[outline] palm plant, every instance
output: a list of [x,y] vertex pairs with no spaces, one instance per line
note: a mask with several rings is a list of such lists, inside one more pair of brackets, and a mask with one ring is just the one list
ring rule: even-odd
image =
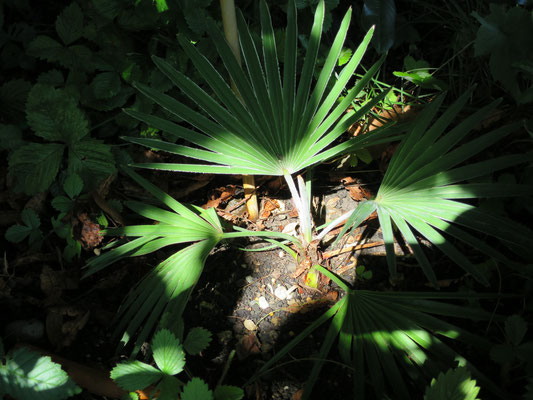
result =
[[[345,16],[317,80],[313,83],[324,15],[324,2],[317,7],[305,58],[297,82],[297,21],[294,1],[289,1],[283,72],[281,77],[269,10],[265,2],[261,1],[262,48],[258,51],[242,15],[238,15],[241,48],[245,69],[241,68],[222,34],[212,25],[210,33],[238,95],[190,41],[180,35],[179,42],[214,94],[215,98],[165,61],[154,56],[154,62],[163,73],[204,111],[198,112],[173,98],[141,84],[136,88],[192,128],[152,115],[128,109],[129,114],[179,140],[180,144],[145,138],[125,138],[131,142],[199,161],[192,163],[157,163],[133,164],[137,167],[172,171],[232,174],[284,176],[299,214],[302,235],[300,239],[274,232],[225,231],[215,212],[181,204],[129,169],[124,171],[174,212],[137,202],[128,203],[129,207],[143,216],[158,221],[159,225],[142,225],[107,230],[108,234],[138,238],[90,261],[88,274],[94,273],[122,257],[146,254],[169,245],[194,242],[161,263],[133,290],[120,310],[121,322],[117,329],[125,329],[124,344],[141,328],[134,349],[134,354],[159,320],[159,327],[170,327],[180,316],[209,253],[221,240],[247,236],[287,239],[303,249],[314,239],[322,239],[337,221],[314,237],[310,208],[309,184],[298,174],[296,185],[292,175],[345,153],[398,138],[395,130],[385,127],[340,143],[335,142],[352,123],[361,118],[387,95],[383,93],[356,110],[348,110],[356,96],[378,70],[382,60],[370,68],[350,91],[344,92],[372,37],[372,28],[335,81],[332,74],[347,33],[351,12]],[[412,249],[427,278],[437,286],[436,275],[418,242],[417,235],[423,236],[484,284],[486,279],[446,237],[454,237],[499,260],[508,262],[507,257],[475,236],[472,230],[493,236],[517,252],[526,254],[531,248],[533,236],[529,230],[506,219],[482,213],[473,206],[456,200],[532,193],[531,188],[519,185],[460,183],[531,159],[531,155],[509,155],[464,166],[465,160],[513,131],[518,123],[497,129],[465,143],[466,136],[499,102],[493,102],[443,134],[450,126],[468,100],[468,91],[432,124],[444,98],[440,96],[428,106],[412,125],[395,154],[375,199],[362,203],[350,214],[342,234],[357,226],[373,212],[377,212],[386,245],[390,275],[396,275],[396,261],[393,249],[393,226],[398,229]],[[414,365],[430,365],[429,371],[433,376],[439,364],[428,361],[427,354],[440,355],[448,365],[458,355],[432,334],[462,339],[473,344],[486,343],[429,314],[457,317],[483,318],[488,315],[477,310],[442,304],[434,299],[463,299],[460,295],[392,294],[354,290],[330,275],[348,293],[321,318],[299,336],[298,340],[330,318],[332,323],[321,351],[323,359],[338,335],[340,349],[348,354],[346,360],[360,368],[367,359],[377,391],[386,377],[404,394],[407,390],[398,369],[397,358],[407,363],[412,373]],[[364,390],[363,375],[357,376],[356,391]],[[267,368],[289,351],[289,346],[267,364]],[[315,366],[311,377],[316,379],[321,363]]]
[[[125,110],[128,114],[176,138],[188,141],[191,145],[174,144],[154,139],[125,138],[132,142],[155,149],[199,160],[204,163],[161,164],[157,163],[134,164],[139,167],[174,171],[231,174],[284,176],[299,213],[303,241],[309,243],[312,239],[312,225],[309,206],[302,183],[296,188],[291,175],[323,161],[366,146],[390,140],[393,130],[381,130],[370,135],[363,135],[336,145],[334,143],[350,125],[362,117],[387,94],[382,93],[357,110],[347,111],[355,98],[379,69],[382,59],[377,63],[339,100],[359,63],[372,37],[373,29],[369,31],[335,81],[331,77],[343,45],[350,22],[351,10],[346,13],[316,82],[312,87],[321,37],[325,6],[323,1],[317,6],[306,54],[297,84],[297,28],[296,9],[294,1],[289,2],[282,81],[269,9],[264,0],[261,3],[262,61],[242,15],[238,14],[238,26],[243,58],[246,70],[242,69],[224,38],[215,26],[210,26],[210,33],[226,69],[239,94],[235,94],[219,73],[191,42],[182,36],[178,38],[180,44],[215,95],[217,100],[164,60],[154,57],[156,66],[195,103],[203,109],[209,118],[170,97],[142,84],[135,84],[136,88],[173,115],[195,127],[195,131],[162,118],[132,110]],[[331,90],[327,91],[328,84],[332,84]]]

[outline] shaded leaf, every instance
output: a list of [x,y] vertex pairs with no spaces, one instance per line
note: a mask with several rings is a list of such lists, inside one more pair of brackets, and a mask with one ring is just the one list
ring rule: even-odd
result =
[[31,233],[32,229],[26,226],[16,224],[8,228],[5,234],[5,238],[10,242],[15,243],[19,243],[21,242]]
[[119,76],[116,72],[103,72],[96,75],[90,85],[97,100],[98,99],[108,99],[118,94],[118,93],[121,88],[121,82]]
[[63,187],[65,191],[65,193],[71,198],[69,199],[73,199],[78,196],[81,192],[83,188],[83,182],[79,175],[75,173],[71,173],[65,180]]
[[69,96],[61,89],[56,89],[47,85],[35,84],[29,94],[26,110],[28,123],[38,136],[50,141],[60,141],[69,144],[73,144],[88,134],[88,122],[83,112],[79,109],[75,100]]
[[11,154],[9,161],[9,172],[15,179],[15,190],[22,191],[27,194],[35,194],[46,190],[54,180],[59,169],[63,155],[65,145],[55,143],[43,144],[31,143],[20,148]]
[[207,348],[207,347],[211,341],[211,332],[205,328],[199,327],[195,327],[190,329],[185,339],[184,344],[185,351],[190,354],[193,355],[199,354],[202,351]]
[[202,379],[198,378],[192,378],[183,388],[181,395],[181,400],[209,400],[213,399],[213,394],[211,390],[209,390],[208,386]]
[[114,158],[110,146],[99,140],[92,139],[88,139],[75,143],[69,147],[69,171],[78,174],[86,184],[92,185],[90,189],[95,187],[99,180],[112,174],[115,172]]
[[226,385],[216,386],[214,393],[214,400],[240,400],[244,398],[244,392],[241,388],[234,386]]
[[73,200],[65,196],[60,195],[53,198],[51,203],[52,207],[61,212],[65,213],[69,211],[73,208],[74,204]]
[[65,45],[68,45],[81,38],[83,31],[83,13],[80,7],[77,3],[73,2],[63,10],[58,16],[55,23],[56,30],[59,36]]

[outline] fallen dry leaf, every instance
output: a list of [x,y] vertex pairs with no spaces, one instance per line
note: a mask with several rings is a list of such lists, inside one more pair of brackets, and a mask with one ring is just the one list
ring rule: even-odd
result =
[[261,219],[265,219],[269,217],[273,211],[280,208],[279,202],[277,200],[271,199],[267,199],[264,203],[260,216]]
[[221,203],[224,203],[231,199],[234,195],[236,190],[236,185],[228,185],[225,187],[221,187],[214,190],[210,200],[201,207],[207,209],[213,207],[218,208]]
[[93,249],[97,247],[102,241],[103,237],[100,233],[100,226],[92,221],[86,213],[80,213],[77,217],[82,224],[80,235],[82,246],[86,249]]
[[239,359],[242,360],[246,358],[250,355],[256,354],[260,353],[260,343],[254,332],[243,336],[242,336],[238,342],[236,346],[236,352]]

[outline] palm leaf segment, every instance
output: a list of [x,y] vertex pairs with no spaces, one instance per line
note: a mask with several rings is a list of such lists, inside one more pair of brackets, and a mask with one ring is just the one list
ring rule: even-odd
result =
[[[465,301],[473,299],[494,298],[498,296],[493,294],[401,292],[381,292],[352,289],[329,270],[318,265],[319,270],[337,283],[346,293],[344,297],[283,348],[258,371],[251,380],[256,379],[271,368],[305,338],[327,321],[331,322],[305,387],[302,400],[309,398],[319,374],[333,344],[337,341],[339,353],[345,362],[353,368],[354,398],[388,398],[385,393],[394,393],[393,399],[410,399],[412,391],[409,380],[422,385],[441,371],[456,365],[466,365],[484,384],[487,388],[499,394],[500,390],[457,352],[445,343],[450,340],[456,340],[487,352],[491,345],[487,339],[470,333],[450,323],[443,321],[440,317],[458,318],[479,321],[494,318],[502,320],[502,316],[496,316],[479,308],[450,304],[449,301]],[[376,395],[365,397],[368,382]]]
[[443,101],[444,94],[434,100],[419,117],[394,154],[375,199],[361,204],[354,211],[339,237],[351,227],[358,225],[373,212],[377,212],[387,251],[387,260],[391,275],[396,275],[396,262],[393,244],[393,224],[396,226],[412,249],[427,278],[436,286],[435,273],[415,237],[415,232],[423,236],[479,281],[487,285],[486,278],[442,233],[453,237],[498,260],[509,262],[501,253],[469,232],[471,230],[497,238],[508,247],[526,257],[530,257],[533,246],[533,234],[529,229],[506,218],[484,212],[471,205],[455,200],[503,196],[530,196],[533,191],[532,186],[524,185],[489,183],[460,183],[533,159],[532,154],[508,155],[463,166],[464,161],[484,150],[520,127],[520,123],[511,124],[494,130],[465,143],[464,139],[474,127],[478,125],[487,114],[498,106],[498,100],[471,115],[465,120],[443,135],[469,98],[471,91],[467,91],[431,125],[432,121]]
[[184,120],[197,130],[192,130],[162,118],[132,110],[125,111],[130,115],[174,137],[188,141],[195,146],[179,145],[154,139],[130,138],[126,140],[152,148],[199,160],[208,164],[175,164],[149,163],[134,166],[175,171],[234,174],[265,175],[283,175],[290,174],[345,152],[385,140],[391,131],[383,131],[355,138],[326,150],[352,123],[359,119],[387,94],[382,94],[355,111],[346,112],[357,95],[377,71],[382,60],[373,66],[342,99],[338,100],[359,63],[372,37],[373,29],[369,31],[349,62],[340,73],[330,90],[326,91],[343,45],[350,22],[351,10],[345,16],[315,85],[312,89],[321,37],[325,6],[322,0],[317,8],[298,85],[296,83],[297,59],[297,24],[295,3],[291,0],[288,7],[288,21],[286,33],[282,82],[270,14],[266,2],[261,0],[262,60],[242,15],[238,15],[238,26],[245,69],[241,68],[222,34],[214,25],[210,26],[210,35],[227,70],[239,93],[238,97],[210,62],[183,35],[178,38],[181,46],[215,95],[215,99],[182,73],[160,58],[154,57],[154,62],[162,72],[211,118],[205,116],[171,97],[142,84],[136,84],[136,88],[180,120]]

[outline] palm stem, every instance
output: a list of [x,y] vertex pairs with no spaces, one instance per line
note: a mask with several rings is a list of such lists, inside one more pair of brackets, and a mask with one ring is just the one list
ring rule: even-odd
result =
[[[223,26],[226,39],[240,66],[241,64],[241,59],[238,36],[234,0],[220,0]],[[243,175],[243,185],[245,198],[248,198],[246,205],[248,212],[250,221],[256,221],[259,215],[259,211],[257,197],[255,190],[255,178],[251,175]],[[233,81],[231,81],[231,86],[236,95],[240,97],[237,89]]]
[[300,222],[300,229],[302,233],[303,240],[305,244],[309,244],[312,240],[312,223],[310,209],[305,184],[302,177],[300,175],[297,177],[299,189],[296,186],[291,175],[285,173],[284,177],[287,183],[293,199],[294,205],[297,209]]

